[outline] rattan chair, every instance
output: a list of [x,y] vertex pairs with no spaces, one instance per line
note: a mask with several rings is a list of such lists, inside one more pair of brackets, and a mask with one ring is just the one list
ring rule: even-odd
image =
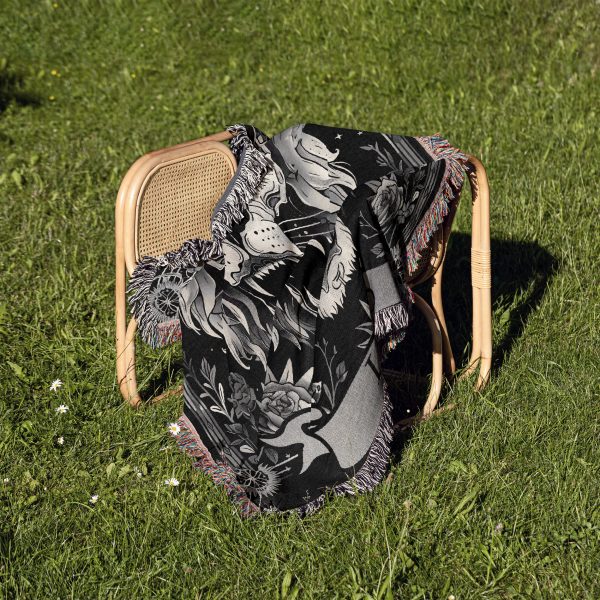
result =
[[[225,142],[233,136],[230,132],[223,132],[194,141],[152,152],[138,159],[128,171],[120,186],[115,213],[116,259],[116,332],[117,378],[122,397],[134,407],[142,402],[137,387],[135,352],[137,322],[132,318],[127,322],[126,297],[126,281],[143,255],[158,256],[178,248],[188,239],[198,237],[207,239],[211,236],[210,221],[214,206],[223,193],[236,168],[236,161]],[[464,375],[468,375],[479,369],[476,388],[481,389],[488,381],[491,365],[491,286],[489,208],[489,192],[486,174],[480,160],[470,156],[466,165],[472,192],[472,236],[471,269],[473,305],[472,326],[472,351]],[[453,218],[457,208],[455,203],[444,223],[432,238],[429,257],[423,261],[408,283],[412,287],[431,279],[432,306],[415,293],[416,306],[423,312],[432,334],[432,375],[430,393],[419,418],[428,417],[436,407],[441,391],[444,375],[453,376],[456,370],[444,316],[442,300],[442,270]]]

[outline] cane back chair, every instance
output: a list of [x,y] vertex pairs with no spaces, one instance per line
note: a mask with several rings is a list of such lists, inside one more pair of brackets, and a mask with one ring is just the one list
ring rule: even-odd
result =
[[[222,195],[236,169],[236,160],[226,143],[233,135],[227,131],[146,154],[135,162],[124,177],[118,193],[115,215],[116,259],[116,334],[117,378],[122,397],[134,407],[142,402],[137,387],[135,348],[137,324],[133,317],[127,322],[126,295],[126,281],[143,255],[159,256],[169,251],[178,249],[185,240],[198,237],[209,240],[212,211],[217,201]],[[479,369],[475,389],[481,389],[488,382],[491,366],[492,335],[491,330],[491,295],[489,189],[485,169],[477,158],[469,156],[465,166],[471,186],[472,202],[471,280],[472,288],[472,346],[469,362],[462,376],[469,375]],[[424,418],[430,415],[436,407],[441,391],[444,372],[450,377],[454,375],[456,368],[444,315],[442,299],[442,271],[453,219],[458,203],[458,199],[451,207],[442,227],[437,230],[429,244],[430,252],[407,283],[412,287],[431,280],[431,306],[420,296],[415,294],[415,304],[424,315],[432,335],[432,377],[429,395],[419,417]]]

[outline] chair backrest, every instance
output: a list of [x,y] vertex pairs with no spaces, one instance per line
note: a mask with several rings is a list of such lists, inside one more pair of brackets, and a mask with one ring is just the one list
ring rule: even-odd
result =
[[130,168],[121,185],[117,205],[117,232],[121,227],[124,256],[130,274],[142,256],[158,256],[178,248],[187,240],[193,238],[211,239],[211,216],[216,203],[223,194],[236,169],[236,160],[227,146],[217,141],[204,139],[160,150],[143,156]]

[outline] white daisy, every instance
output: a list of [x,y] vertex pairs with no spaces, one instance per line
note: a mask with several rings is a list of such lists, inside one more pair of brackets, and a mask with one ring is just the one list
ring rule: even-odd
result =
[[63,445],[64,443],[64,438],[65,437],[61,436],[57,438],[57,442],[59,445]]
[[99,498],[99,495],[97,494],[95,494],[91,496],[89,500],[89,503],[94,504],[96,504]]
[[180,427],[177,423],[170,423],[168,426],[168,430],[173,436],[177,436],[180,432],[181,428]]
[[57,413],[63,414],[67,412],[69,409],[70,408],[66,405],[62,404],[55,409]]
[[175,479],[177,478],[172,477],[172,478],[165,480],[164,484],[170,487],[175,487],[179,485],[179,480]]
[[50,391],[57,392],[57,391],[61,386],[62,388],[63,382],[59,379],[57,379],[53,381],[50,387]]

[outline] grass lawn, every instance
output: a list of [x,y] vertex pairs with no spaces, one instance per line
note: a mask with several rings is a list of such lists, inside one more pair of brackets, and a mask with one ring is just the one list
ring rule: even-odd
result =
[[[268,1],[3,0],[0,18],[0,598],[416,598],[600,598],[599,326],[600,92],[600,3],[589,0],[489,1]],[[272,516],[242,522],[224,496],[176,447],[165,428],[183,410],[180,396],[133,411],[122,403],[114,374],[114,204],[119,184],[132,161],[147,151],[213,133],[235,122],[253,123],[269,135],[303,121],[410,135],[440,133],[487,165],[492,192],[492,238],[495,363],[491,384],[480,394],[466,381],[446,387],[443,400],[458,406],[430,420],[398,442],[390,478],[369,495],[335,499],[311,518]],[[470,214],[465,192],[449,254],[445,282],[447,314],[457,358],[468,356]],[[181,378],[177,349],[140,352],[140,378],[147,388],[161,375],[171,384]],[[163,485],[170,476],[181,480],[177,489]],[[48,388],[57,377],[65,383],[55,393]]]

